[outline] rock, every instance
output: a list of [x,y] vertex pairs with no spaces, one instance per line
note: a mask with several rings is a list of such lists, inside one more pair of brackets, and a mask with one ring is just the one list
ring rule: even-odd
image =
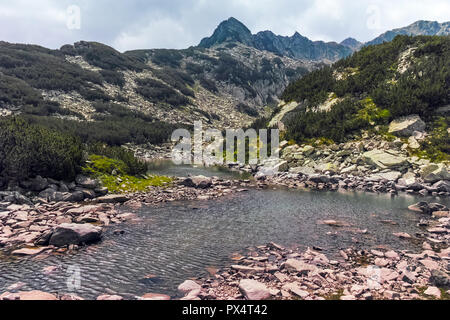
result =
[[109,191],[107,187],[99,187],[101,188],[97,188],[93,191],[99,196],[103,196],[107,195]]
[[315,170],[313,168],[309,167],[294,167],[296,168],[291,168],[289,171],[289,173],[298,174],[306,175],[307,176],[315,174]]
[[392,181],[396,181],[402,176],[401,172],[393,171],[388,171],[390,172],[378,173],[374,174],[369,177],[369,180],[376,181],[385,180]]
[[84,200],[85,196],[83,192],[81,191],[75,191],[71,193],[64,193],[63,200],[63,201],[70,202],[80,202]]
[[143,295],[141,299],[143,300],[158,301],[166,301],[171,300],[171,297],[167,295],[162,294],[148,293],[144,295]]
[[412,238],[411,235],[408,234],[403,232],[399,232],[401,233],[393,233],[393,235],[402,239],[408,239]]
[[52,233],[51,238],[50,236],[49,244],[59,247],[73,244],[78,245],[95,242],[100,240],[102,232],[101,228],[88,224],[73,224],[65,223],[56,227]]
[[283,265],[286,270],[291,273],[306,273],[310,271],[316,270],[318,268],[313,265],[308,264],[296,259],[288,259]]
[[431,187],[434,189],[438,191],[439,192],[449,192],[450,194],[450,182],[448,181],[442,181],[444,180],[437,182]]
[[45,292],[34,290],[35,291],[19,292],[18,295],[20,300],[26,300],[41,301],[45,301],[58,300],[57,297],[51,294]]
[[421,146],[418,141],[417,141],[415,137],[411,136],[408,140],[408,145],[410,149],[419,149]]
[[450,175],[447,169],[444,164],[440,163],[442,164],[430,164],[422,168],[421,169],[420,174],[424,181],[430,183],[435,183],[441,180],[450,180]]
[[124,300],[124,298],[120,296],[116,295],[102,295],[96,298],[98,299],[95,300],[102,301],[119,301]]
[[128,201],[129,199],[127,196],[123,195],[108,195],[106,196],[100,197],[96,199],[99,203],[124,203]]
[[35,192],[40,192],[46,189],[49,185],[48,180],[39,176],[38,175],[35,179],[31,180],[31,184],[30,189]]
[[75,180],[77,184],[83,187],[84,188],[91,189],[93,190],[100,186],[98,185],[100,184],[98,180],[87,177],[82,175],[78,175]]
[[395,120],[390,123],[389,129],[389,133],[393,134],[400,137],[408,137],[413,136],[415,131],[419,132],[423,132],[426,128],[426,124],[421,119],[418,115],[411,115],[409,116],[403,117]]
[[302,151],[305,156],[310,156],[313,152],[314,154],[315,148],[313,147],[308,145],[304,147],[303,147]]
[[262,283],[255,280],[247,279],[245,279],[240,281],[239,285],[239,289],[246,299],[249,300],[255,301],[256,300],[266,300],[270,298],[271,296],[270,290],[266,287],[266,285]]
[[303,299],[309,296],[309,292],[303,290],[299,287],[298,283],[287,283],[289,284],[285,284],[282,288],[284,290],[290,292],[299,297]]
[[365,153],[362,156],[365,162],[370,165],[375,166],[379,168],[384,169],[403,166],[408,164],[407,160],[404,156],[397,155],[392,151],[386,151],[376,149]]
[[177,290],[185,294],[188,294],[193,291],[201,290],[201,285],[200,285],[194,281],[190,280],[186,280],[186,281],[179,285]]
[[24,248],[22,249],[16,250],[12,252],[12,255],[19,256],[31,256],[39,254],[46,250],[48,248]]
[[426,202],[419,202],[417,203],[409,206],[408,208],[410,211],[419,212],[417,213],[431,214],[431,210],[428,203]]
[[212,185],[212,179],[204,176],[197,176],[193,177],[190,177],[185,179],[181,184],[182,185],[189,187],[201,189],[207,189],[211,187]]
[[247,273],[245,274],[261,273],[265,271],[265,268],[261,267],[255,267],[239,265],[232,265],[231,268],[240,272]]
[[330,177],[326,175],[322,175],[314,174],[316,175],[311,175],[308,180],[309,181],[316,183],[329,183],[330,181]]
[[65,295],[61,296],[60,300],[63,301],[83,301],[84,299],[76,295],[72,294],[63,294]]
[[430,287],[428,287],[427,290],[425,290],[424,294],[430,296],[431,296],[437,299],[441,299],[441,292],[439,288],[432,286]]
[[428,269],[432,271],[435,270],[439,269],[439,264],[436,262],[430,259],[426,259],[418,261]]
[[450,288],[450,276],[446,273],[440,270],[432,270],[430,279],[429,280],[430,283],[438,287],[446,288]]

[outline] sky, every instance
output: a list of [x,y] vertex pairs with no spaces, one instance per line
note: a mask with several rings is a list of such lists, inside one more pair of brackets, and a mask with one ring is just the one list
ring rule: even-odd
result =
[[181,49],[198,44],[202,38],[210,36],[220,22],[233,16],[242,22],[254,33],[265,30],[270,30],[279,35],[290,36],[297,32],[311,39],[340,42],[349,36],[364,42],[371,40],[387,30],[406,26],[418,20],[430,20],[442,22],[450,21],[450,0],[358,0],[213,0],[45,0],[0,0],[0,40],[16,43],[38,44],[53,49],[82,40],[102,42],[122,51],[137,49],[166,48]]

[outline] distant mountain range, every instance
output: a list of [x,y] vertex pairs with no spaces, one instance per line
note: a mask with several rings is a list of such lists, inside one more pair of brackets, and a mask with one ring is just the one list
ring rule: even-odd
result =
[[341,58],[349,55],[353,52],[351,48],[335,42],[312,41],[297,32],[291,37],[275,35],[272,31],[263,31],[253,35],[249,29],[242,23],[234,18],[230,18],[219,25],[211,37],[205,38],[200,42],[199,47],[208,48],[227,42],[238,42],[250,47],[271,52],[281,56],[285,56],[296,59],[319,60],[324,60],[335,61]]
[[363,43],[353,38],[347,38],[339,44],[334,42],[313,41],[301,35],[297,31],[292,37],[276,35],[270,31],[264,31],[254,34],[242,23],[233,17],[221,23],[214,32],[212,36],[205,38],[200,42],[199,47],[210,48],[228,42],[235,42],[243,44],[250,47],[271,52],[281,56],[286,56],[295,59],[302,59],[318,61],[335,61],[348,56],[362,47],[368,45],[379,44],[385,42],[391,41],[398,35],[450,35],[450,22],[439,23],[435,21],[418,21],[406,27],[388,31],[371,41]]

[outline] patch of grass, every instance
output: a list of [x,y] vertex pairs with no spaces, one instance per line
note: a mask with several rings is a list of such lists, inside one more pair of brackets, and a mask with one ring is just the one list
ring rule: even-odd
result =
[[110,193],[120,194],[121,193],[127,193],[144,192],[148,190],[153,187],[159,187],[166,186],[173,181],[171,178],[162,176],[147,176],[142,178],[133,176],[126,175],[116,176],[105,174],[98,176],[104,187],[107,187]]

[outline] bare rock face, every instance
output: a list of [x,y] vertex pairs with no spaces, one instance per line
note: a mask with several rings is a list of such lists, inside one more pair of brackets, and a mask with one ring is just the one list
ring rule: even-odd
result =
[[100,240],[102,232],[101,228],[88,224],[73,224],[65,223],[56,227],[51,236],[49,240],[49,244],[59,247],[72,244],[76,245],[80,245],[86,243],[90,243],[95,242]]
[[240,281],[239,285],[239,289],[247,300],[267,300],[271,295],[270,291],[266,286],[266,285],[262,283],[255,280],[247,279],[245,279]]
[[401,118],[400,118],[391,122],[388,132],[400,137],[409,137],[413,135],[415,131],[419,132],[423,132],[426,128],[426,124],[421,119],[418,115],[413,115]]

